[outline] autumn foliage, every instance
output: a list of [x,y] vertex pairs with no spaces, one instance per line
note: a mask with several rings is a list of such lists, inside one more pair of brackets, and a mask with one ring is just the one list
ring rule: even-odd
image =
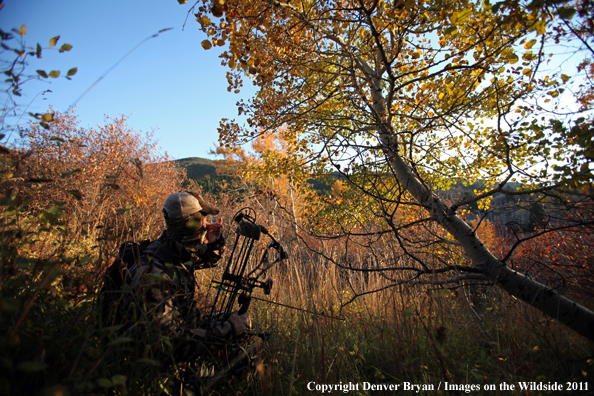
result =
[[54,120],[47,129],[35,124],[26,132],[24,144],[32,153],[27,163],[26,180],[32,182],[34,187],[25,191],[32,210],[43,210],[58,201],[65,203],[68,220],[68,231],[75,235],[97,238],[124,237],[130,239],[150,236],[161,223],[160,209],[166,197],[173,192],[178,191],[185,174],[174,166],[168,157],[157,152],[157,146],[150,133],[141,134],[132,130],[126,125],[124,116],[109,121],[105,125],[89,129],[79,127],[77,119],[72,111],[65,114],[55,113]]
[[542,234],[521,244],[513,256],[512,263],[515,269],[546,284],[552,288],[566,294],[576,301],[594,310],[594,235],[589,227],[582,226]]

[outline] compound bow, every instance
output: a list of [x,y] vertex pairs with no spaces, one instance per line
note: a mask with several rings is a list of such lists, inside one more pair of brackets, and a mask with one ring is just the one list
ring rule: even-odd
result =
[[[221,280],[211,280],[211,288],[217,289],[208,319],[227,320],[234,310],[235,302],[239,304],[238,314],[240,315],[246,312],[249,307],[252,292],[256,288],[262,288],[265,294],[270,294],[273,283],[272,279],[260,280],[272,266],[288,257],[278,241],[262,226],[255,223],[255,211],[250,208],[244,208],[237,212],[233,219],[237,224],[236,237]],[[262,234],[267,235],[271,240],[265,249],[257,265],[247,273],[248,267],[256,242],[260,240]],[[268,253],[274,249],[279,255],[274,261],[270,262]]]

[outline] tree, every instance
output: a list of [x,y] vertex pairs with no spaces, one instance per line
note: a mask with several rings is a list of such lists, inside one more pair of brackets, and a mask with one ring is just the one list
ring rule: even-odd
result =
[[[438,244],[444,249],[461,249],[457,263],[427,260],[426,256],[414,255],[415,266],[401,269],[414,272],[416,281],[450,273],[455,281],[481,276],[590,339],[594,339],[594,313],[540,283],[517,272],[506,265],[511,252],[497,257],[486,247],[462,212],[474,203],[485,213],[496,193],[517,196],[545,193],[560,206],[567,191],[591,201],[592,121],[575,103],[588,95],[572,96],[578,86],[590,90],[589,79],[562,68],[568,65],[554,58],[555,45],[578,46],[571,56],[586,63],[592,55],[589,45],[592,36],[587,28],[578,34],[568,27],[568,20],[587,27],[590,13],[577,14],[573,3],[551,0],[526,2],[509,0],[500,3],[440,0],[420,0],[248,1],[219,1],[194,5],[195,17],[210,38],[201,44],[206,49],[229,44],[229,49],[221,54],[222,64],[228,67],[229,91],[239,90],[246,75],[259,89],[252,101],[239,103],[239,112],[248,114],[247,128],[225,119],[220,128],[220,144],[229,148],[287,124],[295,133],[296,159],[316,173],[324,166],[327,173],[336,166],[366,203],[364,207],[384,221],[380,229],[366,229],[365,222],[356,220],[358,234],[366,236],[392,233],[402,249],[411,244]],[[442,193],[458,182],[468,185],[480,180],[483,187],[470,196],[447,200]],[[421,227],[434,236],[432,241],[416,238],[413,229]],[[402,209],[417,211],[417,217],[398,214]],[[591,217],[572,223],[592,225]],[[510,183],[519,183],[520,188],[511,188]],[[282,168],[290,174],[296,168]],[[354,228],[344,229],[352,235]]]

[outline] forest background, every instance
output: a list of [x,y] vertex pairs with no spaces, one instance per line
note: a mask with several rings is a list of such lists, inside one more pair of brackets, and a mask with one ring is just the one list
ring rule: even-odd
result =
[[[252,372],[233,379],[214,392],[253,394],[304,394],[310,381],[318,384],[347,382],[492,385],[525,381],[562,382],[581,394],[591,390],[593,325],[592,154],[592,6],[587,2],[379,2],[207,2],[196,3],[191,16],[210,38],[200,43],[205,50],[221,49],[230,91],[240,90],[246,77],[259,89],[251,100],[238,103],[238,112],[247,116],[247,126],[225,118],[220,125],[216,169],[187,160],[176,162],[158,152],[151,135],[133,132],[122,115],[94,128],[81,128],[73,112],[61,113],[50,108],[27,125],[17,125],[21,139],[12,147],[2,146],[2,270],[1,275],[2,393],[11,394],[193,393],[200,371],[189,382],[179,365],[164,365],[154,350],[97,323],[96,298],[104,274],[122,241],[155,238],[163,227],[160,209],[166,196],[182,188],[199,189],[229,217],[243,206],[253,207],[259,220],[286,246],[290,259],[269,274],[276,281],[271,300],[302,308],[310,313],[263,302],[253,305],[251,314],[256,326],[272,333]],[[27,58],[39,56],[46,46],[23,47],[24,25],[2,34],[3,50],[15,57],[3,66],[12,101],[3,112],[17,110],[21,85],[31,78],[53,78],[56,71],[27,71]],[[205,292],[217,269],[197,275]],[[71,48],[51,38],[48,45],[66,53]],[[75,79],[76,69],[61,73]]]

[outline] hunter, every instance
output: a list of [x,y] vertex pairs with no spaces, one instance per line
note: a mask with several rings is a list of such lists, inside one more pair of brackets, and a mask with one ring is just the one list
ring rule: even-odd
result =
[[[103,310],[110,313],[110,325],[125,321],[128,326],[139,321],[149,321],[171,340],[174,358],[178,361],[192,359],[204,351],[205,346],[225,343],[247,331],[249,318],[247,313],[240,315],[234,313],[224,322],[203,320],[199,311],[194,271],[215,266],[220,259],[225,243],[225,239],[222,234],[222,217],[214,224],[209,223],[207,217],[211,215],[215,216],[219,214],[219,210],[205,202],[200,195],[194,192],[179,192],[168,196],[162,209],[166,225],[166,229],[158,239],[152,242],[145,242],[130,253],[122,246],[119,260],[123,265],[116,266],[108,271],[103,291],[117,289],[125,291],[118,300],[106,298],[110,307]],[[118,269],[120,273],[119,283],[112,278],[118,278]]]

